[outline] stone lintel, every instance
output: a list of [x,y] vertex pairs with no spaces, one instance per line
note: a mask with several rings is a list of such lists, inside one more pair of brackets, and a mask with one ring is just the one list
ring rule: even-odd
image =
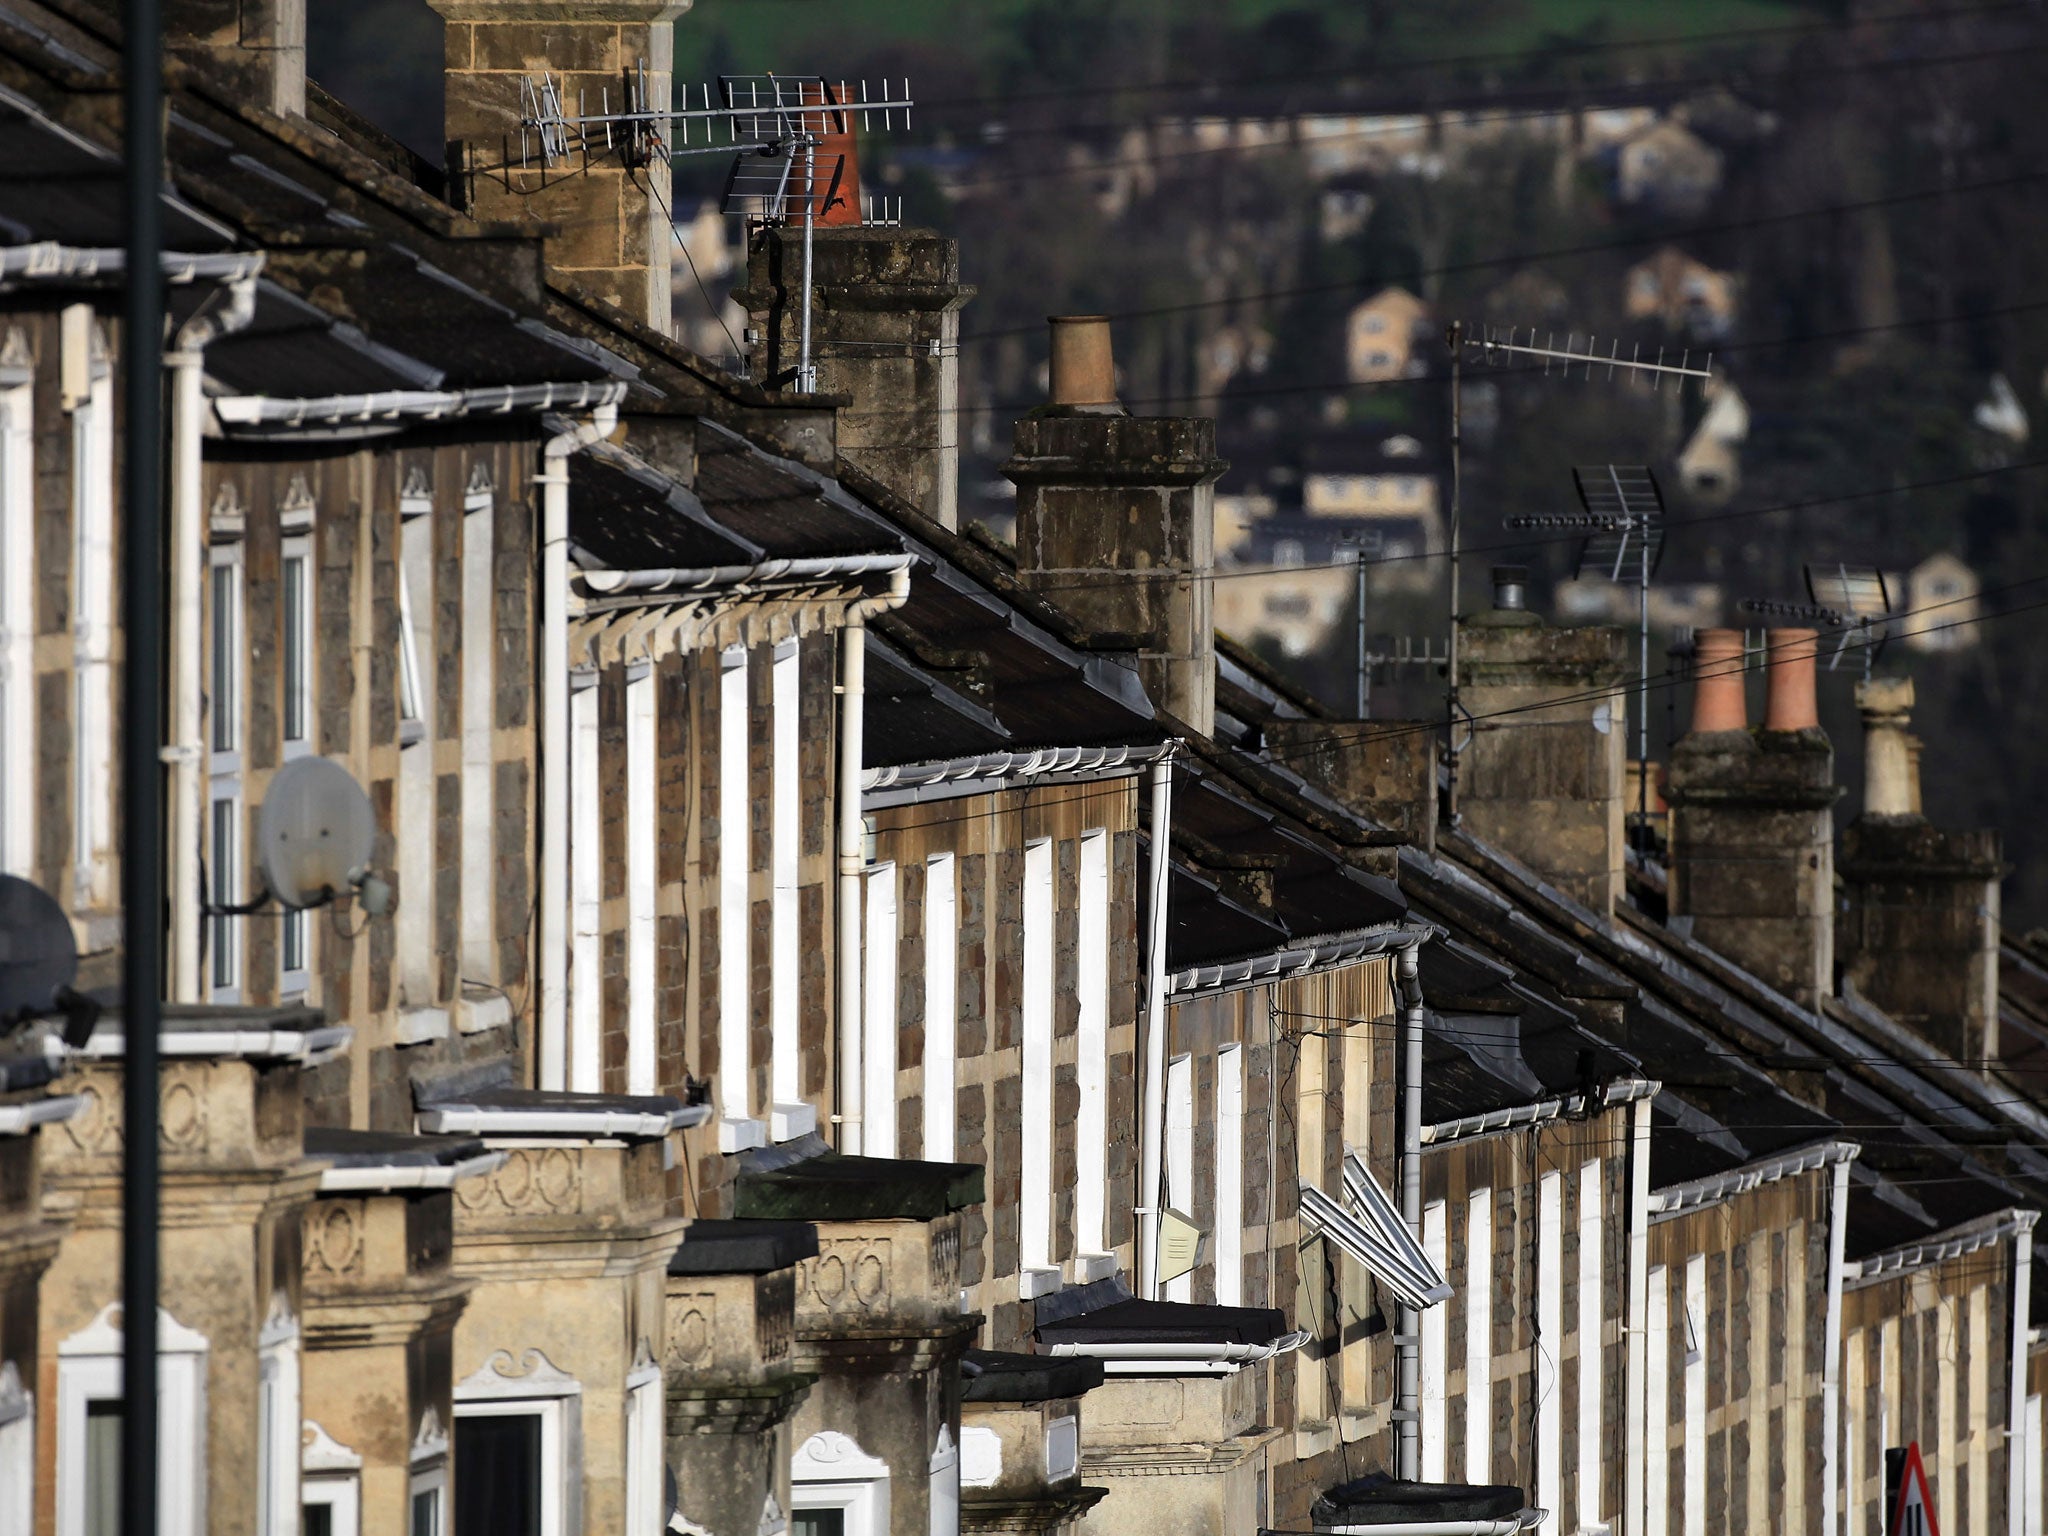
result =
[[670,1378],[666,1385],[666,1427],[668,1436],[744,1436],[760,1434],[786,1421],[806,1399],[816,1378],[814,1374],[795,1372],[776,1375],[757,1382],[703,1381]]
[[979,1498],[974,1490],[962,1490],[960,1516],[962,1533],[987,1533],[991,1536],[1047,1536],[1062,1531],[1108,1496],[1108,1489],[1083,1485],[1052,1492],[1036,1498]]

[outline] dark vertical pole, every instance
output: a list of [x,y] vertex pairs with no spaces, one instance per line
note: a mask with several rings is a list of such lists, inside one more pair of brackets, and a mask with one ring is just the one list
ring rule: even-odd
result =
[[121,1005],[125,1033],[123,1241],[123,1423],[120,1496],[122,1536],[154,1536],[158,1481],[157,1376],[159,1261],[158,1043],[165,951],[165,886],[163,799],[165,546],[162,369],[165,304],[162,276],[163,96],[159,0],[125,0],[124,159],[127,240],[123,323],[118,354],[124,359],[125,439],[122,510],[126,531],[121,618],[126,639],[121,764],[123,952]]
[[1456,735],[1460,710],[1459,626],[1462,476],[1461,399],[1462,324],[1454,321],[1448,326],[1447,341],[1450,352],[1450,433],[1451,483],[1449,529],[1449,608],[1447,716],[1445,747],[1446,774],[1442,818],[1446,826],[1459,826],[1458,793],[1458,746]]

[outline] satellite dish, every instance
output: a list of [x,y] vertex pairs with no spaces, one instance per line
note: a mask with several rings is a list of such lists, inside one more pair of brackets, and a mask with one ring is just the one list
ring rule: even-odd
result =
[[369,798],[346,769],[330,759],[310,756],[295,759],[276,772],[258,814],[256,861],[268,890],[288,910],[317,906],[361,881],[371,860],[377,828]]
[[63,1000],[76,976],[78,958],[72,926],[60,905],[42,889],[16,876],[0,876],[0,1025],[62,1011]]

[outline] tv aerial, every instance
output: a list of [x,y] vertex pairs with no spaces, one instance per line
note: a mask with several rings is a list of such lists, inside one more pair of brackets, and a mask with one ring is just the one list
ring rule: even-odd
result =
[[[872,131],[876,116],[887,131],[900,113],[906,128],[913,104],[906,81],[832,82],[819,74],[727,76],[699,88],[699,105],[693,107],[687,84],[677,104],[649,82],[644,63],[622,79],[622,101],[614,112],[606,86],[594,114],[581,90],[572,114],[552,73],[521,81],[521,165],[537,152],[543,167],[612,156],[628,167],[649,165],[657,158],[732,153],[721,209],[767,223],[800,223],[803,233],[799,354],[796,366],[784,379],[806,393],[817,389],[811,334],[813,234],[818,223],[858,223],[862,206],[851,143],[855,118],[863,131]],[[703,143],[691,143],[692,129],[701,130]]]
[[1800,604],[1764,599],[1747,599],[1738,604],[1742,611],[1777,617],[1803,619],[1823,624],[1836,631],[1836,640],[1827,662],[1827,670],[1835,671],[1852,644],[1862,650],[1862,676],[1866,681],[1871,677],[1875,659],[1887,639],[1893,610],[1887,579],[1877,566],[1832,563],[1806,563],[1803,570],[1810,603]]
[[348,770],[329,758],[309,756],[288,761],[273,777],[258,813],[254,857],[263,887],[255,898],[242,904],[208,903],[207,915],[242,915],[258,910],[273,900],[292,912],[322,906],[353,890],[366,915],[380,917],[391,909],[391,886],[371,869],[378,826],[367,795]]
[[39,887],[17,876],[0,875],[0,1033],[42,1017],[61,1016],[66,1020],[63,1036],[67,1044],[78,1049],[89,1037],[100,1012],[99,1003],[73,989],[79,958],[71,923],[59,903]]

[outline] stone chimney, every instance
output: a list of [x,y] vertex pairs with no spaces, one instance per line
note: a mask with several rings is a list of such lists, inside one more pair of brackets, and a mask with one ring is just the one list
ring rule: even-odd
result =
[[1104,637],[1123,637],[1138,651],[1140,675],[1155,703],[1205,735],[1213,730],[1215,678],[1213,608],[1214,483],[1229,466],[1215,455],[1215,423],[1206,417],[1129,417],[1115,401],[1106,317],[1054,317],[1052,324],[1052,400],[1015,424],[1012,455],[1001,470],[1017,487],[1017,551],[1020,578]]
[[1974,1064],[1996,1058],[1999,1049],[1997,996],[2002,844],[1996,831],[1944,831],[1931,826],[1920,812],[1917,741],[1907,730],[1915,693],[1910,679],[1877,678],[1859,685],[1856,698],[1865,728],[1865,789],[1862,813],[1843,831],[1840,864],[1847,899],[1838,941],[1843,975],[1866,998],[1918,1032],[1944,1054]]
[[550,74],[556,81],[566,112],[597,111],[605,100],[616,107],[644,65],[649,97],[658,104],[671,100],[672,19],[688,7],[688,0],[427,0],[445,20],[445,113],[450,199],[482,219],[551,227],[545,250],[551,272],[665,334],[670,331],[670,224],[662,205],[671,200],[667,160],[649,140],[615,130],[614,146],[544,167],[535,135],[527,134],[522,166],[521,82]]
[[[958,378],[959,312],[976,290],[961,283],[958,242],[930,231],[860,224],[856,187],[850,213],[817,228],[813,238],[812,343],[819,392],[851,397],[836,424],[842,456],[946,527],[956,528],[959,445]],[[801,316],[802,229],[789,226],[761,226],[750,237],[746,289],[737,296],[748,311],[747,350],[751,375],[758,381],[789,380],[797,365]]]
[[1837,797],[1832,746],[1819,726],[1815,701],[1816,634],[1807,628],[1768,631],[1766,717],[1761,730],[1749,730],[1743,688],[1743,639],[1737,630],[1706,629],[1697,635],[1693,728],[1673,746],[1667,798],[1671,806],[1669,909],[1672,918],[1690,920],[1692,935],[1798,1002],[1813,1006],[1832,989],[1834,968],[1832,806]]
[[1473,717],[1470,740],[1457,760],[1459,825],[1516,858],[1550,883],[1602,915],[1610,915],[1624,888],[1626,722],[1623,686],[1629,674],[1630,638],[1618,627],[1552,627],[1523,605],[1528,572],[1521,566],[1494,567],[1494,607],[1460,620],[1461,700]]
[[306,70],[307,0],[168,0],[163,13],[165,51],[200,62],[230,82],[234,96],[271,112],[289,116],[303,116],[306,108]]

